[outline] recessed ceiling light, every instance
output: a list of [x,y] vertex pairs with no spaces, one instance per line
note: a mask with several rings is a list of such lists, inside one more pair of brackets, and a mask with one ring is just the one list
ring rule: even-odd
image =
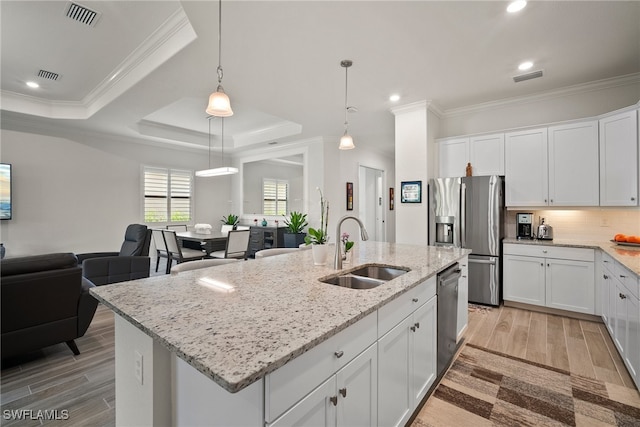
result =
[[510,3],[507,8],[507,12],[512,13],[513,13],[517,12],[521,10],[526,6],[527,2],[528,1],[522,0],[515,0]]
[[533,67],[533,62],[529,61],[526,61],[519,64],[518,69],[522,71],[527,70]]
[[392,102],[396,102],[400,100],[400,95],[396,94],[392,94],[389,98],[390,101]]
[[26,81],[26,85],[31,88],[38,88],[40,87],[38,83],[32,81],[28,81],[27,83]]

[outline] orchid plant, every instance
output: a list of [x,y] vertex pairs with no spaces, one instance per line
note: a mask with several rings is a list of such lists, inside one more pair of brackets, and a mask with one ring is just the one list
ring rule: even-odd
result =
[[319,187],[315,188],[319,191],[320,195],[321,219],[320,228],[316,229],[309,227],[307,236],[305,238],[305,245],[315,244],[319,244],[321,245],[327,243],[329,238],[327,230],[328,226],[329,207],[329,203],[324,198],[321,190]]
[[346,259],[347,254],[352,248],[354,244],[354,242],[349,240],[350,235],[348,233],[344,232],[343,232],[341,236],[341,242],[343,246],[343,260]]

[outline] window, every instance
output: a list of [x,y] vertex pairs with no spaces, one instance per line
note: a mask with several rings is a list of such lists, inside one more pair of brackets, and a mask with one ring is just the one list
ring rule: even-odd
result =
[[184,223],[191,220],[191,208],[193,187],[193,176],[192,171],[157,168],[144,166],[144,221],[147,223],[168,223],[177,222]]
[[286,215],[288,208],[288,181],[273,179],[264,178],[263,181],[263,215]]

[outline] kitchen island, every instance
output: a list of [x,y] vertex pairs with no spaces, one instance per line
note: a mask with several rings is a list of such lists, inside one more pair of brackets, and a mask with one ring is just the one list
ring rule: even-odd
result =
[[[185,272],[177,276],[162,276],[94,288],[92,294],[116,313],[116,425],[149,425],[197,423],[199,417],[215,412],[214,419],[207,419],[207,425],[264,425],[277,417],[269,412],[271,404],[269,375],[307,354],[340,338],[356,342],[359,335],[365,336],[373,325],[373,335],[378,338],[378,312],[385,307],[400,304],[403,295],[420,290],[419,298],[435,299],[435,274],[468,255],[469,250],[373,242],[360,242],[353,256],[352,266],[346,265],[341,272],[332,269],[330,261],[326,266],[314,266],[311,251],[305,250],[289,254]],[[354,269],[362,263],[400,267],[409,272],[372,289],[349,289],[324,283],[319,280]],[[351,331],[362,331],[350,338]],[[434,285],[421,288],[427,281]],[[417,292],[410,300],[419,300]]]

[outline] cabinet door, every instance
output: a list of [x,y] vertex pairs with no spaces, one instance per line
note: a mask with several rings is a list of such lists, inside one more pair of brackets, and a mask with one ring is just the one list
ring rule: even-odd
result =
[[546,206],[548,202],[548,173],[547,150],[547,128],[536,129],[505,134],[505,189],[507,206]]
[[412,413],[412,401],[408,386],[411,382],[410,361],[410,328],[413,324],[411,315],[409,316],[381,338],[378,343],[378,426],[393,426],[404,425]]
[[614,314],[615,318],[614,327],[614,342],[624,360],[626,356],[627,348],[627,299],[625,296],[625,289],[620,282],[616,278],[615,283],[615,292],[612,296],[615,302],[615,310]]
[[631,111],[600,119],[600,206],[638,206],[638,150],[637,111]]
[[602,270],[600,292],[601,316],[604,324],[608,327],[609,318],[610,314],[609,298],[611,293],[610,287],[613,286],[612,277],[611,273],[606,270],[603,265]]
[[412,342],[411,365],[412,378],[411,387],[411,394],[413,401],[413,407],[419,404],[435,380],[437,373],[437,297],[434,296],[414,312],[413,317],[413,323],[411,337]]
[[505,255],[503,275],[504,282],[503,291],[505,300],[545,306],[545,275],[544,258],[530,257],[511,255]]
[[457,342],[459,342],[467,327],[468,321],[468,258],[466,257],[458,263],[461,270],[461,276],[458,283],[458,295],[457,318]]
[[640,300],[627,292],[627,346],[628,350],[625,359],[628,368],[631,375],[634,379],[637,386],[640,388]]
[[599,206],[599,171],[598,148],[598,121],[591,121],[551,127],[548,129],[549,189],[549,206]]
[[594,266],[593,262],[552,259],[546,259],[546,306],[561,309],[590,314],[595,314],[595,297],[594,274]]
[[469,155],[474,176],[481,176],[498,175],[502,176],[505,174],[504,133],[487,135],[471,137],[469,141]]
[[337,373],[337,394],[338,398],[337,413],[337,426],[377,426],[377,345],[374,344],[349,363]]
[[468,146],[469,142],[469,138],[462,138],[458,139],[452,139],[439,141],[439,177],[461,177],[466,175],[466,166],[469,161],[469,151]]
[[337,403],[336,386],[336,376],[331,377],[272,423],[267,425],[273,427],[298,426],[323,426],[327,427],[336,425],[336,407]]

